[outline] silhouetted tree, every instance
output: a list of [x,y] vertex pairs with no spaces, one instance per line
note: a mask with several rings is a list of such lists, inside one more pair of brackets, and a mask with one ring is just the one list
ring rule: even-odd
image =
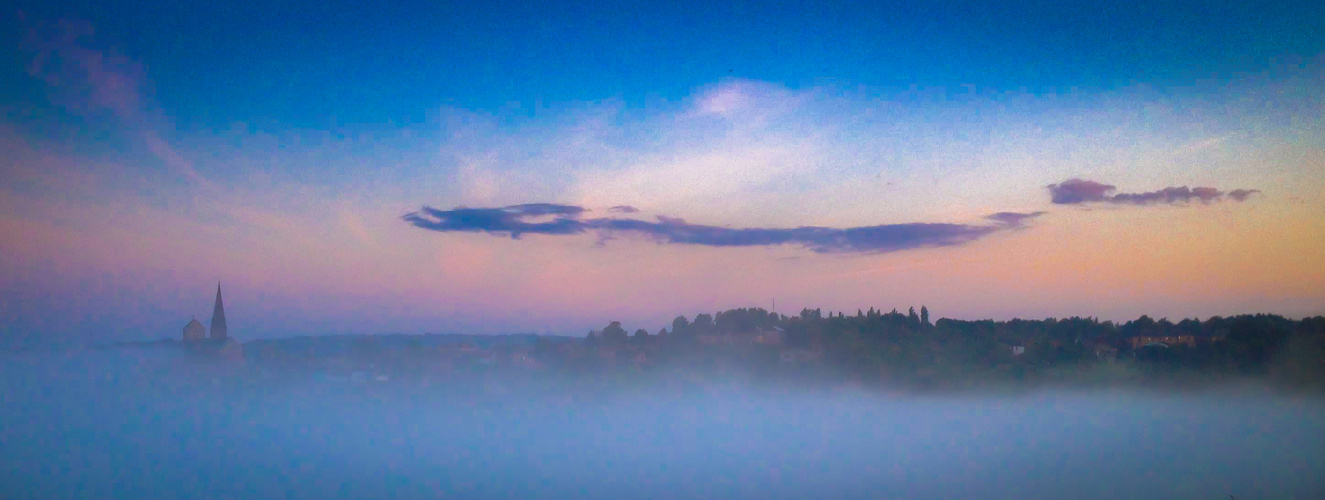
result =
[[621,323],[617,321],[611,321],[608,326],[604,328],[601,335],[603,340],[609,342],[619,342],[627,339],[628,335],[625,329],[621,327]]
[[691,327],[700,332],[711,330],[714,326],[714,323],[712,315],[702,313],[697,315]]
[[741,308],[718,312],[714,317],[714,323],[717,330],[725,332],[748,332],[756,329],[772,326],[776,323],[775,318],[762,308]]
[[688,319],[684,316],[677,316],[672,322],[672,333],[680,333],[687,329],[690,324]]
[[1279,353],[1279,349],[1287,340],[1292,330],[1291,322],[1279,316],[1258,314],[1254,316],[1247,315],[1230,318],[1227,338],[1234,363],[1242,372],[1259,373],[1265,370],[1269,361]]
[[[1206,320],[1184,319],[1176,323],[1143,316],[1120,325],[1090,317],[1048,318],[1043,320],[969,321],[944,318],[932,322],[927,307],[884,313],[873,307],[850,318],[840,311],[823,316],[820,309],[803,309],[798,317],[783,317],[758,308],[742,308],[695,316],[693,323],[680,316],[672,322],[671,336],[677,340],[664,342],[666,352],[692,348],[703,349],[702,344],[679,341],[700,334],[718,331],[735,333],[777,325],[785,330],[783,347],[751,347],[773,356],[773,349],[792,347],[820,352],[826,364],[857,377],[895,377],[930,383],[956,377],[1034,378],[1062,372],[1062,368],[1101,362],[1110,357],[1096,354],[1121,351],[1127,362],[1142,368],[1145,377],[1165,377],[1177,369],[1264,374],[1274,380],[1325,387],[1325,318],[1308,318],[1296,321],[1273,315],[1213,317]],[[1133,350],[1132,336],[1177,336],[1195,336],[1195,346],[1178,345]],[[619,322],[612,322],[600,332],[591,332],[587,342],[615,342],[629,338]],[[1024,353],[1014,356],[1010,346],[1024,346]],[[635,339],[648,339],[648,332],[636,330]],[[657,333],[660,340],[669,333],[665,327]]]
[[1124,337],[1147,336],[1155,336],[1160,332],[1157,332],[1156,322],[1147,315],[1143,315],[1135,320],[1129,321],[1122,326],[1120,330]]

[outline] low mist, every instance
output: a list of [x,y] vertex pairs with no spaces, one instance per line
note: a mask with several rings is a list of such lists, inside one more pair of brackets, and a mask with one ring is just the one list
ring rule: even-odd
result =
[[697,377],[670,370],[595,378],[592,384],[544,371],[478,371],[404,381],[369,374],[345,380],[327,375],[285,377],[253,364],[242,368],[200,361],[172,348],[138,348],[60,353],[5,354],[0,367],[0,497],[15,498],[903,498],[1257,499],[1318,497],[1325,489],[1325,403],[1313,396],[1291,395],[1247,385],[1175,393],[1141,389],[1034,389],[1015,392],[904,393],[837,384],[789,386],[757,383],[743,376]]

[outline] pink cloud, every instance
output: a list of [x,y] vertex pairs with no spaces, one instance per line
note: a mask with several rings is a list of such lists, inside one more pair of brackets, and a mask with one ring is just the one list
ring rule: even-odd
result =
[[62,20],[54,25],[37,25],[30,28],[24,41],[32,55],[27,67],[28,74],[45,83],[51,102],[73,113],[90,116],[108,112],[124,125],[133,130],[149,151],[175,172],[200,187],[210,187],[206,179],[197,172],[192,163],[181,155],[153,128],[153,124],[165,121],[164,114],[147,96],[150,85],[144,66],[114,50],[101,50],[94,47],[95,29],[89,22]]
[[27,44],[34,54],[27,68],[28,73],[46,84],[54,102],[73,112],[88,113],[109,110],[123,120],[138,120],[142,107],[142,90],[146,82],[145,73],[141,65],[118,53],[95,50],[88,45],[96,31],[88,22],[62,20],[53,27],[34,27],[29,29],[26,39]]

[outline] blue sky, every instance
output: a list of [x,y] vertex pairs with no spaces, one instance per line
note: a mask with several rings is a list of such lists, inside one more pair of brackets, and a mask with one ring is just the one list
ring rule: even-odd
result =
[[[1071,2],[802,2],[769,7],[740,3],[680,2],[628,3],[608,9],[578,3],[452,2],[240,2],[36,2],[16,7],[32,19],[82,19],[94,24],[100,42],[138,59],[152,75],[154,96],[183,130],[225,129],[237,121],[257,127],[324,129],[344,124],[381,125],[423,122],[429,110],[442,106],[488,111],[515,109],[527,114],[573,102],[618,98],[634,106],[684,98],[692,89],[727,77],[778,83],[793,89],[828,83],[850,87],[960,89],[967,84],[985,92],[1026,91],[1033,93],[1095,92],[1141,83],[1176,93],[1199,91],[1203,84],[1269,68],[1274,59],[1316,54],[1325,41],[1325,8],[1314,2],[1158,2],[1082,5]],[[2,81],[26,102],[41,94],[15,64],[6,64]],[[23,29],[6,29],[10,44]]]
[[[176,334],[193,314],[205,314],[217,279],[225,282],[236,336],[429,331],[580,333],[614,319],[655,330],[676,315],[763,304],[845,310],[929,305],[937,317],[994,318],[1094,315],[1112,319],[1267,312],[1319,315],[1325,294],[1325,7],[1312,3],[1168,3],[1077,5],[1022,3],[719,5],[673,2],[600,8],[576,4],[334,3],[24,2],[0,17],[0,147],[0,254],[0,338],[155,338]],[[522,212],[532,202],[565,207],[560,231],[526,231],[548,216]]]

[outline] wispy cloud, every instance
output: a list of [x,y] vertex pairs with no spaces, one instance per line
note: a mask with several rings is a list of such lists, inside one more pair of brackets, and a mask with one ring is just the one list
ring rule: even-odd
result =
[[1244,201],[1254,194],[1260,193],[1260,190],[1236,189],[1227,193],[1227,196],[1232,200],[1240,202]]
[[1041,211],[1027,213],[1013,212],[1000,212],[986,216],[986,219],[997,222],[1009,228],[1019,228],[1024,226],[1026,222],[1040,216],[1047,212]]
[[1168,187],[1155,191],[1136,193],[1118,193],[1115,186],[1085,179],[1075,178],[1046,186],[1050,193],[1052,204],[1069,205],[1092,203],[1104,203],[1134,205],[1175,204],[1197,201],[1203,203],[1217,202],[1227,198],[1237,202],[1241,202],[1261,191],[1252,189],[1237,189],[1227,192],[1211,187],[1200,187],[1190,188],[1186,186]]
[[600,218],[581,218],[587,210],[579,206],[555,204],[524,204],[497,208],[459,208],[443,210],[425,206],[421,210],[404,215],[403,220],[416,227],[441,232],[482,232],[519,238],[525,234],[570,235],[595,232],[608,236],[620,233],[640,235],[660,243],[731,247],[798,245],[819,253],[880,253],[917,248],[963,245],[999,231],[1021,228],[1044,212],[1024,213],[1004,212],[986,216],[990,224],[909,223],[837,228],[807,226],[792,228],[735,228],[687,223],[683,219],[660,216],[654,221],[610,217]]
[[[721,212],[724,223],[741,226],[790,227],[800,223],[842,227],[888,220],[967,220],[1005,208],[1033,210],[1043,199],[1042,185],[1076,175],[1130,183],[1183,175],[1223,181],[1230,188],[1250,185],[1247,169],[1238,167],[1254,145],[1235,124],[1259,111],[1237,107],[1203,108],[1201,104],[1137,87],[1114,94],[1031,95],[1015,93],[954,95],[944,89],[847,88],[831,85],[792,87],[746,80],[725,80],[697,88],[684,98],[649,103],[641,109],[614,99],[567,104],[533,117],[492,115],[463,109],[443,109],[445,136],[435,163],[417,173],[435,184],[401,199],[429,199],[446,206],[504,206],[534,199],[552,199],[583,206],[608,207],[627,200],[634,206],[695,219]],[[1153,203],[1180,198],[1201,201],[1202,192],[1192,190],[1117,203]],[[1230,95],[1241,95],[1242,85],[1215,90]],[[1184,148],[1199,148],[1201,155],[1174,154]],[[1080,114],[1054,113],[1066,105]],[[1071,203],[1107,203],[1100,197]],[[1150,112],[1164,109],[1160,123]]]
[[166,114],[147,97],[149,85],[145,70],[140,63],[116,51],[97,48],[93,43],[95,31],[90,23],[78,21],[61,21],[53,24],[34,23],[28,29],[24,41],[30,57],[26,69],[30,76],[44,83],[51,102],[71,113],[86,116],[110,114],[130,136],[136,136],[148,150],[171,170],[201,187],[210,187],[208,181],[156,129]]

